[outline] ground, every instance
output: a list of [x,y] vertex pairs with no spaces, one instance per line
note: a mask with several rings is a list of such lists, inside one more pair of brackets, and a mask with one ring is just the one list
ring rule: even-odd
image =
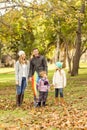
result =
[[[87,130],[87,67],[86,69],[87,64],[81,64],[81,66],[79,70],[79,75],[75,77],[71,77],[67,72],[67,70],[66,69],[67,79],[67,85],[65,89],[64,90],[64,97],[67,104],[64,106],[58,105],[56,107],[54,100],[54,90],[53,86],[51,86],[49,93],[46,107],[36,108],[33,105],[33,95],[31,86],[30,82],[25,92],[25,96],[23,105],[19,108],[16,107],[15,102],[15,94],[16,96],[15,89],[15,80],[14,71],[12,68],[6,69],[0,69],[0,130]],[[51,84],[52,80],[52,77],[54,70],[53,66],[50,66],[48,76]]]

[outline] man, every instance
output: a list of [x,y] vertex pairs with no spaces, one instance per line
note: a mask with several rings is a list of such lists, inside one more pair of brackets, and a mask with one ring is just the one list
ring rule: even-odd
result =
[[40,71],[46,71],[47,73],[47,67],[48,69],[47,64],[47,62],[44,56],[40,55],[39,52],[38,48],[34,48],[33,51],[33,56],[30,61],[30,65],[29,74],[29,79],[31,82],[32,76],[33,76],[35,71],[38,73],[39,76]]
[[[45,57],[39,54],[39,51],[38,48],[35,48],[33,49],[33,57],[31,58],[31,60],[30,60],[30,69],[29,69],[29,81],[32,81],[32,78],[34,74],[36,72],[38,76],[38,77],[36,82],[38,82],[38,80],[40,78],[40,75],[39,75],[41,71],[46,71],[47,72],[48,71],[48,67],[47,67],[47,61],[46,61]],[[35,93],[35,90],[36,88],[33,89],[34,90],[34,100],[36,100],[36,93]],[[34,86],[35,88],[36,86]],[[35,80],[36,80],[36,79]],[[34,80],[33,80],[34,81]],[[34,85],[35,85],[35,84]]]

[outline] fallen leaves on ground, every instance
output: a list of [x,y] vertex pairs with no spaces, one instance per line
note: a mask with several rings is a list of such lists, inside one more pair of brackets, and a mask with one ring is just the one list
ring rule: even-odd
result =
[[[21,110],[22,111],[26,110],[26,116],[21,118],[17,117],[12,117],[11,112],[10,110],[10,114],[7,118],[3,119],[3,122],[5,123],[0,124],[0,128],[2,128],[8,130],[18,130],[26,128],[26,130],[41,130],[41,129],[45,130],[49,129],[47,130],[54,129],[52,130],[59,129],[66,130],[68,129],[73,130],[77,129],[79,130],[83,129],[81,130],[86,130],[87,128],[87,111],[85,110],[86,111],[78,110],[77,109],[70,107],[72,106],[50,106],[50,104],[47,105],[49,106],[38,108],[34,108],[31,104],[30,106],[32,107],[27,109],[26,105],[25,105],[26,103],[25,101],[25,104],[20,108],[16,108],[16,112],[17,110],[19,114]],[[12,124],[10,125],[9,126],[9,121]],[[29,105],[28,103],[27,105]]]
[[[26,96],[22,106],[20,108],[16,108],[15,101],[15,92],[13,88],[10,89],[10,91],[9,91],[9,87],[7,90],[3,89],[0,92],[0,113],[1,111],[0,118],[0,130],[42,130],[40,129],[45,130],[87,130],[87,112],[86,95],[85,98],[83,94],[83,96],[76,96],[75,100],[74,98],[73,100],[74,93],[73,91],[72,95],[68,92],[66,95],[68,94],[68,97],[72,96],[71,98],[72,100],[68,99],[68,104],[65,106],[55,106],[53,97],[49,96],[48,99],[47,105],[46,107],[36,108],[33,105],[33,101],[32,103],[33,98],[31,94],[31,92],[29,89],[26,93]],[[84,106],[84,107],[82,106],[83,104]],[[53,94],[53,91],[52,92]],[[85,109],[82,109],[83,108]]]

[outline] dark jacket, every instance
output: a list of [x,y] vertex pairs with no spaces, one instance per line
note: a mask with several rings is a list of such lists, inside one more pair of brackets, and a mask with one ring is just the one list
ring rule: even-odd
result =
[[29,73],[29,77],[32,77],[35,71],[38,73],[39,76],[39,72],[42,71],[46,71],[47,73],[47,62],[44,56],[41,55],[37,57],[33,57],[30,61],[30,66]]

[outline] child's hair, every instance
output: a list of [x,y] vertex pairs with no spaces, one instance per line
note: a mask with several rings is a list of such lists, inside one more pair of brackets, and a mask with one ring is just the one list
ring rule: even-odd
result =
[[43,75],[46,74],[46,71],[41,71],[40,73],[40,77],[41,77],[45,76]]
[[[46,74],[46,71],[41,71],[40,73],[40,77],[43,78],[44,74]],[[42,79],[43,83],[44,81],[44,85],[49,85],[48,81],[46,81]]]

